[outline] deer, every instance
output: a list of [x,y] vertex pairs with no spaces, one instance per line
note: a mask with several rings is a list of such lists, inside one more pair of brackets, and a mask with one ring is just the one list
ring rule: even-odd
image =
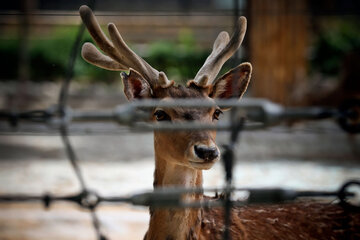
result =
[[[167,102],[174,102],[178,99],[200,99],[206,101],[214,101],[218,99],[241,99],[249,84],[252,72],[252,66],[249,62],[242,63],[221,76],[217,77],[224,63],[238,50],[245,36],[247,21],[245,17],[240,17],[231,38],[225,30],[219,34],[214,42],[212,51],[194,78],[188,81],[186,86],[175,84],[174,80],[169,80],[164,72],[155,69],[128,47],[115,25],[111,22],[107,26],[110,38],[105,35],[90,8],[86,6],[81,6],[79,11],[82,19],[90,34],[100,50],[93,44],[88,42],[83,45],[81,53],[83,58],[89,63],[104,69],[121,72],[125,95],[129,101],[152,99]],[[310,201],[281,204],[248,206],[242,207],[232,207],[231,212],[230,239],[269,239],[360,239],[360,214],[347,211],[337,204],[321,203]],[[221,157],[220,150],[216,143],[216,130],[184,131],[171,132],[154,131],[154,153],[155,157],[154,188],[175,187],[201,188],[203,183],[202,171],[210,169]],[[222,208],[150,208],[150,217],[148,229],[143,240],[168,239],[222,239],[225,227]],[[151,113],[151,122],[177,122],[196,121],[209,124],[216,124],[224,110],[219,107],[199,108],[176,107],[170,108],[155,107]],[[207,197],[202,194],[186,194],[187,199],[197,201]]]

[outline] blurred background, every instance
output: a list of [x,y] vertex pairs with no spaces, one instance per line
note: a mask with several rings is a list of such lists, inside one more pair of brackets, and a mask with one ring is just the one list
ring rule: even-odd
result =
[[[355,0],[296,0],[151,0],[96,0],[93,9],[105,31],[107,22],[114,22],[128,45],[155,68],[165,72],[169,78],[181,83],[193,78],[211,51],[212,44],[219,32],[224,30],[231,33],[238,16],[246,16],[248,20],[248,30],[241,48],[223,67],[221,74],[242,62],[249,61],[253,66],[252,81],[246,97],[265,98],[285,106],[339,106],[346,98],[360,98],[360,2]],[[17,0],[3,2],[0,6],[0,109],[15,111],[46,108],[57,103],[59,91],[68,69],[69,59],[81,22],[78,12],[80,6],[89,1],[73,0]],[[345,133],[332,121],[286,124],[255,132],[244,132],[238,144],[235,185],[247,187],[277,186],[298,189],[318,189],[333,190],[338,188],[345,179],[360,177],[360,136]],[[72,124],[74,133],[71,139],[78,154],[85,178],[89,186],[104,195],[114,194],[118,195],[138,192],[152,187],[153,162],[152,135],[148,133],[136,134],[120,129],[114,124]],[[20,125],[17,129],[13,129],[5,122],[0,122],[0,194],[17,193],[40,194],[47,192],[57,194],[76,193],[80,187],[68,163],[60,138],[55,134],[46,134],[46,127]],[[89,214],[71,204],[55,204],[50,211],[44,211],[41,204],[0,204],[0,239],[95,239]],[[88,64],[78,55],[74,67],[74,73],[70,89],[69,106],[75,109],[109,109],[126,102],[122,89],[119,73],[103,70]],[[142,239],[147,227],[148,211],[144,208],[105,205],[100,207],[99,214],[105,233],[113,239]],[[222,186],[223,172],[219,163],[215,168],[206,173],[205,186]],[[226,143],[228,139],[227,133],[220,133],[219,143]],[[92,41],[86,31],[80,42]]]

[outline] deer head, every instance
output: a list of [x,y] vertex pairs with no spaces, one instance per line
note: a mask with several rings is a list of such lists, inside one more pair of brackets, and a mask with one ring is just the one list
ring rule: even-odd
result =
[[[246,18],[240,16],[236,29],[231,38],[227,32],[221,32],[215,41],[211,53],[193,80],[188,81],[187,86],[175,86],[174,81],[169,81],[165,74],[156,70],[127,46],[113,23],[108,23],[108,30],[111,40],[104,34],[91,10],[86,6],[81,6],[80,11],[81,17],[92,37],[98,46],[105,54],[101,53],[92,43],[84,43],[82,50],[82,56],[88,62],[101,68],[117,71],[127,71],[130,73],[121,73],[125,94],[129,100],[152,98],[164,101],[175,101],[180,98],[194,98],[209,101],[216,99],[240,98],[246,90],[250,80],[252,68],[250,63],[243,63],[218,78],[216,78],[222,66],[237,50],[240,46],[244,37],[246,29]],[[181,132],[155,132],[155,153],[158,158],[186,167],[199,170],[208,169],[219,159],[220,153],[215,141],[216,131],[183,131]],[[206,123],[216,123],[223,110],[219,108],[178,108],[153,108],[153,120],[158,122],[167,121],[175,122],[188,121],[200,121]]]

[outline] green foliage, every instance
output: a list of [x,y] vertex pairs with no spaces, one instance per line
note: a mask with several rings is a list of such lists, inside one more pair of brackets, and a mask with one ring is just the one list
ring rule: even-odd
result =
[[[32,36],[29,41],[30,75],[30,80],[35,81],[55,81],[65,77],[67,65],[69,60],[70,53],[74,43],[78,29],[77,27],[59,27],[50,32],[40,36]],[[15,36],[9,36],[8,38],[0,39],[0,63],[2,67],[2,71],[0,75],[0,80],[12,80],[17,78],[18,72],[18,67],[20,44],[19,39]],[[113,81],[119,78],[117,73],[104,70],[91,65],[86,62],[78,55],[74,70],[74,76],[76,80],[87,81]],[[92,40],[87,32],[81,43]]]
[[[36,36],[30,39],[28,45],[30,68],[30,79],[35,81],[52,80],[63,76],[65,71],[66,62],[71,48],[72,35],[74,35],[74,31],[66,32],[57,32],[55,31],[50,33],[50,37],[46,38],[36,37]],[[0,40],[0,57],[3,68],[2,74],[0,76],[0,80],[15,79],[18,77],[17,76],[20,46],[20,40],[15,37],[17,36],[10,36],[9,38]]]
[[336,76],[340,71],[341,66],[344,58],[348,54],[352,52],[360,50],[360,28],[359,19],[350,20],[345,20],[327,21],[324,25],[318,37],[315,41],[313,55],[311,62],[312,70],[321,72],[323,74],[331,76]]
[[[64,78],[70,54],[78,29],[76,26],[68,27],[58,27],[51,31],[38,36],[31,36],[29,44],[30,72],[30,79],[33,81],[55,81]],[[191,31],[183,30],[179,35],[178,40],[174,42],[166,41],[155,42],[149,45],[146,52],[145,60],[149,62],[154,68],[166,72],[169,78],[173,79],[180,82],[193,78],[198,70],[204,62],[209,53],[209,50],[203,50],[197,47]],[[19,41],[16,36],[9,37],[5,39],[0,39],[0,58],[2,69],[0,80],[17,79],[18,59],[20,46]],[[110,83],[114,81],[120,81],[119,73],[101,69],[86,62],[79,56],[76,62],[74,72],[74,76],[77,81],[101,81]],[[81,43],[92,41],[87,31]]]

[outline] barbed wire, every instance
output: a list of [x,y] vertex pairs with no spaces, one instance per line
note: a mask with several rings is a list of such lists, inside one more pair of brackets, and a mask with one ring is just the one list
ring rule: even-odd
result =
[[[62,124],[68,125],[72,122],[115,122],[121,125],[129,127],[135,131],[148,131],[161,130],[165,131],[188,130],[196,129],[201,130],[208,130],[229,131],[234,127],[232,121],[239,122],[245,116],[247,117],[242,130],[256,130],[274,126],[287,121],[315,120],[332,119],[338,122],[340,126],[343,130],[355,133],[360,132],[360,125],[355,121],[360,117],[360,113],[356,110],[360,105],[360,101],[357,101],[346,109],[342,109],[323,107],[291,108],[285,108],[280,105],[267,100],[259,99],[245,99],[240,102],[236,100],[218,100],[213,102],[196,99],[179,99],[175,102],[166,102],[155,100],[147,100],[137,101],[126,104],[120,105],[111,110],[105,111],[83,111],[73,110],[70,108],[56,105],[44,110],[39,110],[27,112],[18,112],[0,111],[0,121],[8,121],[11,126],[17,126],[19,121],[23,121],[45,123],[51,128],[59,129]],[[179,123],[158,123],[154,124],[149,122],[151,110],[155,107],[174,107],[201,108],[216,107],[216,106],[228,108],[231,107],[234,113],[229,122],[221,122],[217,125],[211,124],[205,124],[195,121]],[[341,120],[344,124],[340,124]]]
[[[318,135],[344,135],[344,133],[331,119],[323,121],[319,125],[317,121],[309,121],[289,124],[285,122],[280,124],[263,129],[257,129],[256,132],[267,132],[273,134],[295,134]],[[72,122],[68,127],[68,136],[112,136],[122,134],[122,135],[139,134],[143,134],[143,132],[137,131],[133,131],[127,127],[118,124],[114,122]],[[21,135],[42,136],[58,136],[59,133],[58,129],[48,124],[24,121],[18,120],[18,126],[14,127],[7,120],[2,123],[0,120],[0,135],[13,135],[17,136]],[[249,131],[249,129],[245,129],[242,131]],[[220,123],[225,120],[220,119]]]
[[[129,196],[102,196],[93,191],[83,191],[77,194],[62,196],[55,196],[50,194],[38,195],[23,195],[19,194],[13,195],[0,195],[0,202],[24,202],[39,201],[43,203],[46,208],[50,207],[53,202],[62,201],[75,203],[86,209],[92,210],[102,203],[124,203],[137,206],[156,207],[169,207],[192,208],[216,207],[231,203],[231,206],[242,206],[252,204],[257,204],[282,203],[295,200],[300,198],[315,197],[334,198],[342,202],[346,202],[349,197],[353,197],[356,195],[348,190],[352,185],[356,185],[360,186],[360,181],[356,180],[351,180],[346,182],[336,191],[303,191],[280,188],[238,188],[226,186],[223,188],[194,188],[168,187],[158,188]],[[183,198],[183,194],[198,194],[203,192],[216,194],[221,192],[224,197],[191,202]],[[225,196],[230,193],[241,192],[245,197],[240,200],[235,200],[230,196]]]

